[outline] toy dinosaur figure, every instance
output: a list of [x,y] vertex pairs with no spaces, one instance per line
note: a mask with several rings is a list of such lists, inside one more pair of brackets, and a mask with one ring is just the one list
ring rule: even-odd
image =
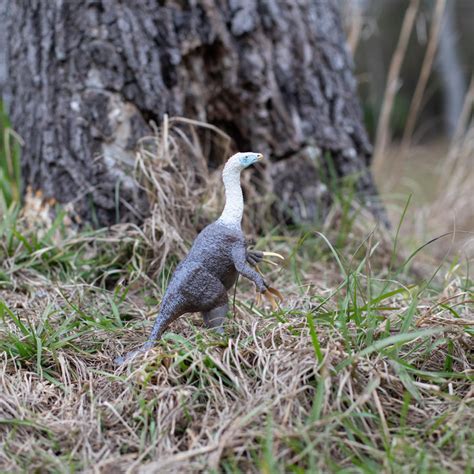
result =
[[148,340],[140,349],[130,352],[124,357],[117,357],[116,363],[121,364],[137,354],[151,349],[157,340],[170,324],[182,315],[191,312],[201,312],[206,326],[223,334],[223,326],[228,308],[228,298],[227,291],[234,285],[239,274],[254,282],[258,292],[266,297],[274,308],[277,307],[273,294],[282,300],[281,294],[276,290],[268,286],[260,273],[253,268],[266,256],[281,256],[271,252],[248,251],[246,242],[241,227],[244,203],[240,180],[240,175],[242,170],[263,159],[263,154],[245,152],[233,155],[227,162],[223,171],[226,201],[224,209],[218,220],[204,228],[196,238],[187,256],[177,267],[162,300],[161,306]]

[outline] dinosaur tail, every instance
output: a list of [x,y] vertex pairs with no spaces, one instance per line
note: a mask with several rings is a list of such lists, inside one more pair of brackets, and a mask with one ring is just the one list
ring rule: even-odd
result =
[[128,361],[133,358],[138,354],[146,352],[154,346],[156,341],[173,321],[175,320],[184,313],[180,308],[172,304],[168,304],[164,301],[163,301],[149,337],[146,343],[138,349],[130,352],[124,356],[116,357],[115,362],[118,366]]
[[158,314],[156,318],[151,332],[146,344],[153,344],[162,334],[173,321],[183,314],[175,305],[171,304],[167,304],[167,302],[163,301]]

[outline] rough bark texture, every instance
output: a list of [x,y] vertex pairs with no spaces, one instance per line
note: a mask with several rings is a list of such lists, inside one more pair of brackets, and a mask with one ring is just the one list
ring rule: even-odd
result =
[[[371,154],[371,147],[363,126],[350,59],[346,49],[337,3],[332,0],[92,0],[84,1],[0,0],[6,16],[7,86],[3,93],[14,125],[26,143],[23,153],[24,176],[27,183],[64,203],[73,202],[79,213],[89,220],[93,217],[101,224],[115,222],[116,196],[120,195],[123,219],[131,219],[126,210],[131,204],[143,208],[145,204],[129,172],[134,160],[133,152],[137,139],[150,133],[149,120],[160,122],[164,113],[194,118],[217,125],[233,137],[238,149],[263,152],[279,163],[271,167],[267,182],[273,183],[275,193],[297,219],[312,219],[326,202],[328,193],[318,183],[320,178],[316,161],[329,154],[339,175],[358,173],[360,192],[371,196],[376,193],[367,167]],[[375,200],[368,199],[378,217],[383,215]]]

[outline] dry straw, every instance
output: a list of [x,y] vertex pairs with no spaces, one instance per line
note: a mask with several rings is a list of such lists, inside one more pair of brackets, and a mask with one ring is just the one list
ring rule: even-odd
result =
[[411,140],[423,97],[432,67],[438,44],[439,37],[442,25],[443,16],[446,4],[446,0],[437,0],[433,15],[432,24],[427,48],[425,54],[421,70],[410,107],[406,124],[402,140],[402,152],[401,156],[405,156],[407,149],[410,145]]
[[390,134],[390,118],[396,94],[398,90],[401,66],[405,57],[408,44],[415,21],[420,2],[419,0],[411,0],[409,6],[406,10],[396,49],[392,57],[388,74],[384,96],[376,133],[373,164],[372,165],[376,173],[381,169],[387,145],[389,144]]

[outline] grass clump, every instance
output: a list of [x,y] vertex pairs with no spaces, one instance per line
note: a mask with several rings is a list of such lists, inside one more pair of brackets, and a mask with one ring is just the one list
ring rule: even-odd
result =
[[0,210],[5,210],[20,202],[21,194],[21,186],[20,147],[22,144],[22,139],[12,129],[7,115],[4,110],[2,102],[0,100]]
[[[224,337],[203,328],[198,315],[188,315],[175,322],[154,349],[125,368],[114,367],[113,358],[145,340],[175,264],[193,238],[192,231],[212,219],[219,200],[214,184],[219,172],[204,169],[202,159],[189,169],[177,160],[179,131],[166,122],[159,139],[144,142],[137,164],[142,183],[152,194],[162,189],[162,200],[174,209],[170,214],[151,200],[151,216],[142,227],[119,224],[108,229],[74,231],[64,211],[42,202],[41,197],[28,195],[22,209],[14,205],[2,208],[0,238],[0,471],[67,472],[79,471],[182,472],[471,472],[474,441],[473,281],[468,262],[457,260],[424,264],[426,249],[440,244],[440,237],[405,255],[400,224],[393,240],[372,225],[369,217],[348,198],[352,192],[340,192],[323,225],[271,230],[256,241],[256,249],[274,250],[287,256],[284,268],[262,267],[269,281],[286,295],[286,302],[275,312],[254,305],[254,290],[247,281],[240,281]],[[176,195],[169,193],[173,175],[181,175],[191,173],[180,181]],[[185,139],[185,146],[199,155],[196,143]],[[403,223],[409,211],[408,203],[399,220]],[[183,205],[192,200],[192,213]]]
[[474,445],[473,330],[472,306],[474,285],[465,265],[443,263],[422,276],[415,270],[424,250],[405,260],[384,235],[368,231],[352,218],[343,239],[335,218],[345,213],[330,212],[324,233],[311,228],[269,234],[255,246],[287,254],[287,266],[267,276],[286,296],[285,304],[276,312],[254,306],[251,285],[241,281],[224,338],[202,328],[198,315],[186,316],[174,323],[155,349],[129,367],[116,369],[112,358],[144,340],[176,260],[168,260],[157,279],[146,276],[150,259],[144,234],[134,227],[61,235],[61,223],[54,222],[61,238],[24,228],[19,214],[7,214],[2,225],[2,280],[0,288],[0,392],[0,470],[5,471],[34,470],[68,472],[94,469],[121,471],[165,472],[169,471],[262,472],[470,472]]

